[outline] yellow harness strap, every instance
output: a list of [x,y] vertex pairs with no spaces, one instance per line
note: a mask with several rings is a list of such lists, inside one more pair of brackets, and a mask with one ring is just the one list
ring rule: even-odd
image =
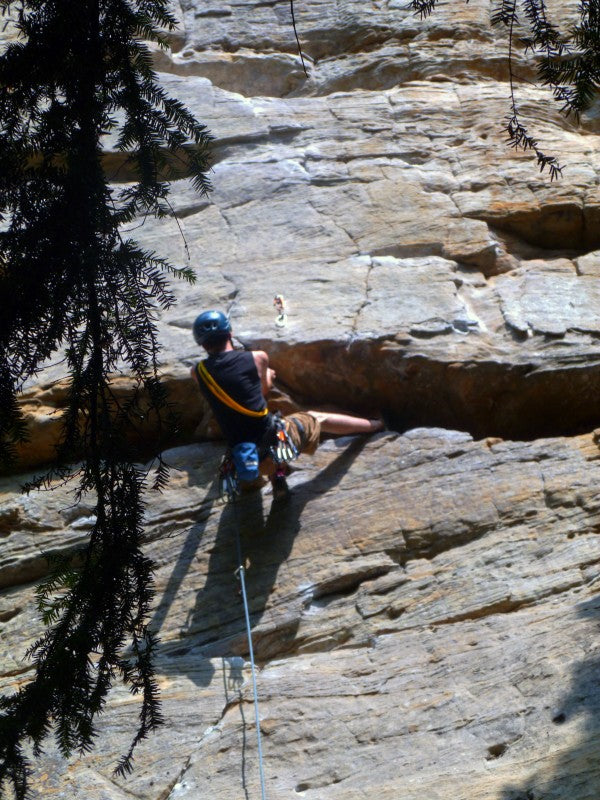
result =
[[251,417],[260,418],[265,416],[269,413],[267,407],[260,411],[254,411],[246,408],[238,403],[232,398],[218,385],[205,366],[204,362],[197,363],[197,372],[214,396],[230,408],[237,412]]

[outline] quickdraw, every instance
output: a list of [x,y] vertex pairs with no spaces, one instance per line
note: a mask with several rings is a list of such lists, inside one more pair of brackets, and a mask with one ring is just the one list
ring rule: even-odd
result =
[[240,493],[240,488],[233,460],[230,454],[226,453],[223,457],[218,470],[219,494],[222,501],[226,502],[233,501]]
[[279,314],[276,318],[275,325],[278,327],[283,327],[286,325],[287,321],[286,304],[283,295],[279,294],[274,296],[273,304]]
[[270,454],[276,465],[284,464],[296,459],[299,454],[298,450],[295,446],[290,438],[285,426],[285,423],[279,414],[275,414],[276,436],[275,444],[270,447]]

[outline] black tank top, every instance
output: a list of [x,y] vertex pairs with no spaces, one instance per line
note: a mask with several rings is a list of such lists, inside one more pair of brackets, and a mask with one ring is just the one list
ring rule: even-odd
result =
[[[266,408],[266,402],[263,396],[260,380],[252,352],[243,350],[233,350],[211,355],[204,362],[207,369],[218,385],[236,402],[252,411],[261,411]],[[234,410],[220,401],[208,388],[199,374],[198,382],[203,393],[208,401],[227,442],[231,446],[248,441],[259,443],[270,427],[270,414],[258,418],[248,416]]]

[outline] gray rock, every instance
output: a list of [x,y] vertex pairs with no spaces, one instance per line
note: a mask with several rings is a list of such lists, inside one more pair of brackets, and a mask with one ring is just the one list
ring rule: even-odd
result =
[[[598,108],[593,106],[577,128],[529,84],[535,63],[519,56],[518,101],[545,149],[566,164],[563,179],[553,183],[537,173],[530,157],[507,150],[502,125],[508,106],[505,32],[489,26],[490,2],[445,6],[421,22],[400,2],[296,3],[297,22],[309,76],[302,71],[287,3],[172,2],[183,26],[171,39],[174,52],[154,54],[165,87],[187,104],[215,135],[212,195],[198,198],[185,178],[173,182],[172,203],[178,220],[149,221],[131,234],[178,265],[186,264],[185,236],[198,283],[174,286],[180,303],[159,318],[164,379],[182,414],[182,438],[188,445],[166,453],[173,472],[167,493],[149,496],[146,551],[156,563],[157,596],[151,625],[162,637],[158,663],[166,727],[141,745],[129,780],[114,779],[111,768],[130,743],[139,701],[117,687],[102,718],[96,751],[67,764],[49,744],[33,774],[35,796],[93,800],[179,800],[259,795],[248,649],[236,577],[234,514],[218,503],[213,484],[222,445],[194,441],[218,436],[188,372],[199,356],[189,331],[198,311],[215,306],[229,311],[238,342],[268,349],[283,389],[272,403],[287,409],[316,404],[374,414],[383,407],[403,434],[330,441],[311,459],[300,459],[290,479],[293,494],[285,508],[272,507],[269,491],[244,497],[240,508],[258,678],[268,798],[378,799],[596,800],[600,792],[597,668],[598,437],[573,434],[599,426],[600,362],[598,304],[600,229]],[[42,629],[35,611],[35,583],[48,570],[44,552],[72,552],[84,543],[93,520],[93,501],[74,507],[65,489],[22,497],[16,477],[0,485],[0,689],[14,692],[32,673],[24,654]],[[51,459],[66,395],[59,358],[23,394],[24,411],[33,439],[21,453],[21,470]],[[110,135],[105,142],[105,168],[116,189],[131,179]],[[278,328],[272,299],[281,292],[287,301],[287,325]],[[577,12],[577,0],[552,0],[562,22]],[[115,391],[128,394],[128,377],[115,377]],[[156,430],[141,426],[145,445],[155,442]],[[16,34],[10,24],[0,34],[2,44]]]
[[[593,754],[598,698],[593,640],[597,624],[598,448],[591,436],[524,443],[495,441],[477,442],[462,433],[422,428],[405,434],[324,443],[313,459],[301,458],[291,479],[292,495],[287,507],[271,506],[269,493],[247,495],[238,507],[253,630],[268,797],[298,792],[325,798],[360,798],[367,791],[392,799],[401,791],[405,797],[502,797],[513,786],[533,787],[540,797],[585,797],[597,779]],[[201,444],[166,453],[173,470],[169,493],[149,497],[147,552],[156,562],[157,601],[151,624],[161,637],[158,665],[167,727],[140,746],[133,775],[124,782],[110,775],[131,734],[137,701],[117,688],[103,717],[99,746],[93,753],[67,765],[51,749],[35,763],[34,790],[63,797],[121,798],[132,793],[141,798],[229,797],[242,791],[259,792],[247,642],[237,580],[232,509],[217,504],[213,479],[221,447]],[[1,688],[10,690],[28,677],[26,663],[18,659],[39,631],[30,584],[2,591],[2,637],[10,657],[1,660]],[[6,493],[12,508],[24,514],[26,498]],[[35,535],[39,541],[54,532],[51,515]],[[58,507],[67,500],[62,488],[51,495]],[[65,527],[61,547],[72,546]],[[0,566],[12,557],[3,549]]]

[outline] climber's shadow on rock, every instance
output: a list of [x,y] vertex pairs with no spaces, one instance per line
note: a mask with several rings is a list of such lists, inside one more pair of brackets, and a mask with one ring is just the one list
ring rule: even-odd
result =
[[[290,554],[296,536],[302,527],[302,512],[311,499],[332,489],[339,483],[368,440],[365,436],[351,439],[338,440],[341,452],[325,469],[306,482],[296,484],[286,502],[271,502],[271,495],[257,491],[242,495],[237,502],[224,505],[210,557],[205,584],[198,592],[194,606],[189,612],[185,630],[194,651],[194,658],[181,658],[180,667],[197,685],[207,685],[212,680],[213,671],[205,660],[248,655],[248,648],[243,604],[237,572],[241,557],[245,566],[245,578],[252,629],[256,627],[263,617],[280,568]],[[300,619],[299,614],[289,608],[270,608],[269,623],[252,640],[258,662],[290,650]],[[186,557],[188,566],[194,553],[188,552]],[[264,503],[271,504],[265,519]],[[239,529],[239,549],[235,531]],[[175,569],[182,570],[182,560]],[[179,669],[173,661],[172,667]]]
[[183,583],[202,540],[212,509],[215,504],[218,493],[218,482],[216,478],[213,483],[208,489],[207,496],[214,499],[204,507],[202,519],[198,521],[191,527],[182,541],[178,557],[152,618],[148,626],[155,634],[159,634],[175,598]]
[[567,798],[600,797],[600,657],[597,653],[596,641],[600,622],[600,596],[596,596],[577,605],[578,615],[591,621],[588,635],[582,645],[591,653],[574,666],[570,688],[563,695],[554,695],[547,710],[547,724],[550,729],[577,722],[577,743],[573,748],[560,748],[554,760],[552,756],[552,744],[549,742],[549,759],[544,761],[542,767],[521,786],[505,786],[500,800],[563,800]]

